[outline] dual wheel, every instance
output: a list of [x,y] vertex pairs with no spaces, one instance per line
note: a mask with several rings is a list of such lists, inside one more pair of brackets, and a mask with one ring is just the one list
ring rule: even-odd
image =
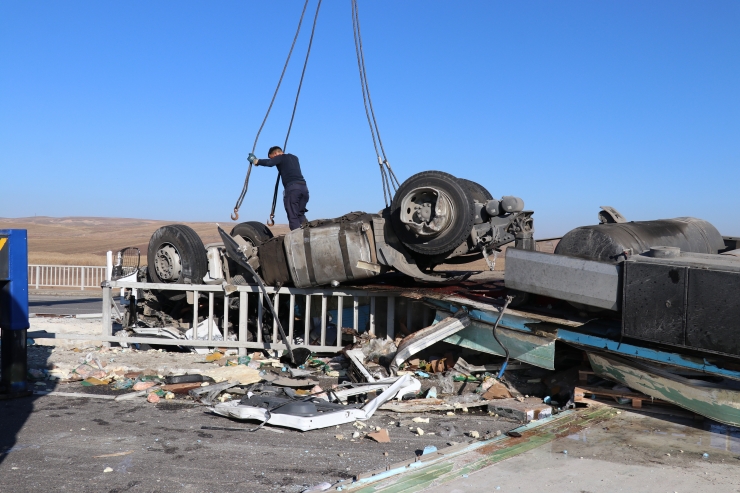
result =
[[450,253],[463,243],[470,234],[475,220],[474,201],[484,204],[493,198],[489,192],[478,183],[438,171],[426,171],[414,175],[402,183],[394,196],[391,206],[391,215],[394,230],[406,247],[415,252],[426,256],[439,257]]

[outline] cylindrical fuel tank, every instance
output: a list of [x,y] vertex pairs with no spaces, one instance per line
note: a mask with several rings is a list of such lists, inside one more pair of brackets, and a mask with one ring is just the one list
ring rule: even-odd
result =
[[580,227],[570,231],[562,238],[555,249],[555,253],[606,262],[614,263],[624,260],[624,250],[630,250],[635,255],[648,251],[651,247],[658,246],[678,247],[684,252],[715,254],[724,247],[724,241],[718,230],[710,223],[704,220],[688,217],[671,219],[620,223],[611,223]]
[[343,282],[364,279],[377,275],[380,271],[375,253],[375,241],[373,236],[372,219],[374,215],[363,213],[352,213],[337,219],[314,221],[285,235],[284,247],[291,279],[296,287],[301,288],[329,285],[334,281]]

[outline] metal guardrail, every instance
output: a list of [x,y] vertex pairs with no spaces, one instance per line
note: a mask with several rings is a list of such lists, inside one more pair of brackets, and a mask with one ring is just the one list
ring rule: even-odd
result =
[[82,290],[89,288],[94,288],[99,289],[102,283],[106,278],[106,266],[79,266],[57,265],[28,265],[28,278],[29,286],[38,289],[42,287],[61,288],[78,288]]
[[[228,286],[232,291],[228,294],[222,285],[185,285],[111,281],[103,284],[103,301],[102,334],[94,339],[106,342],[127,343],[139,343],[193,347],[211,347],[238,348],[240,354],[246,354],[247,349],[286,349],[285,344],[281,342],[276,321],[272,322],[270,342],[263,341],[263,331],[264,295],[256,285]],[[358,331],[394,338],[396,331],[396,325],[405,321],[406,331],[422,328],[432,323],[434,311],[422,303],[406,298],[401,299],[405,314],[395,309],[401,292],[379,292],[367,290],[303,289],[284,287],[277,290],[267,286],[267,292],[271,297],[278,315],[287,304],[288,312],[287,336],[294,347],[305,347],[317,352],[339,352],[342,348],[341,328],[352,328]],[[113,332],[112,290],[121,288],[169,291],[184,291],[192,293],[193,305],[193,334],[197,334],[197,328],[200,322],[201,300],[207,301],[203,315],[207,314],[207,337],[203,339],[172,339],[173,330],[158,329],[161,338],[116,336]],[[238,323],[233,332],[237,340],[227,340],[228,324],[221,323],[220,329],[224,335],[223,340],[214,340],[214,330],[217,326],[214,316],[215,301],[219,298],[224,301],[222,321],[229,320],[229,298],[235,296],[239,298]],[[248,341],[248,314],[253,302],[257,307],[256,328],[256,340]],[[65,333],[64,338],[92,339],[91,335],[79,336]],[[331,322],[337,329],[329,338],[327,328]],[[319,309],[315,317],[312,313],[314,298]],[[302,339],[302,343],[295,344],[297,338]],[[384,315],[381,319],[378,315],[379,311]]]

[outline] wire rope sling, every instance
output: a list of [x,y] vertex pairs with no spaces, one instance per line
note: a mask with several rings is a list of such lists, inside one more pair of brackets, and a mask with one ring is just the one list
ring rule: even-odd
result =
[[[390,205],[393,194],[399,186],[399,182],[388,161],[381,138],[371,98],[364,57],[357,0],[351,0],[351,7],[354,41],[362,92],[363,102],[380,171],[383,191],[386,206]],[[257,132],[252,149],[252,155],[256,149],[259,138],[272,109],[282,83],[299,35],[308,5],[310,0],[306,0],[304,4],[294,37],[277,85],[264,118]],[[286,150],[288,141],[294,120],[310,54],[322,0],[318,0],[317,5],[305,58],[282,151]],[[246,195],[253,164],[250,162],[242,190],[230,218],[236,222],[239,218],[238,212]],[[276,180],[270,215],[267,225],[273,226],[280,180],[279,172]]]

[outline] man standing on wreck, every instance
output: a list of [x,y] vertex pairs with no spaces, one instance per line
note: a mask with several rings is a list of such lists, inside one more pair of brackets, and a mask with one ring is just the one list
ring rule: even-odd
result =
[[309,200],[309,191],[301,171],[299,160],[295,155],[286,153],[278,146],[272,146],[268,152],[268,159],[258,159],[254,154],[250,153],[247,161],[256,166],[277,167],[284,189],[284,205],[291,230],[300,228],[302,223],[306,221],[305,213],[307,212],[306,205]]

